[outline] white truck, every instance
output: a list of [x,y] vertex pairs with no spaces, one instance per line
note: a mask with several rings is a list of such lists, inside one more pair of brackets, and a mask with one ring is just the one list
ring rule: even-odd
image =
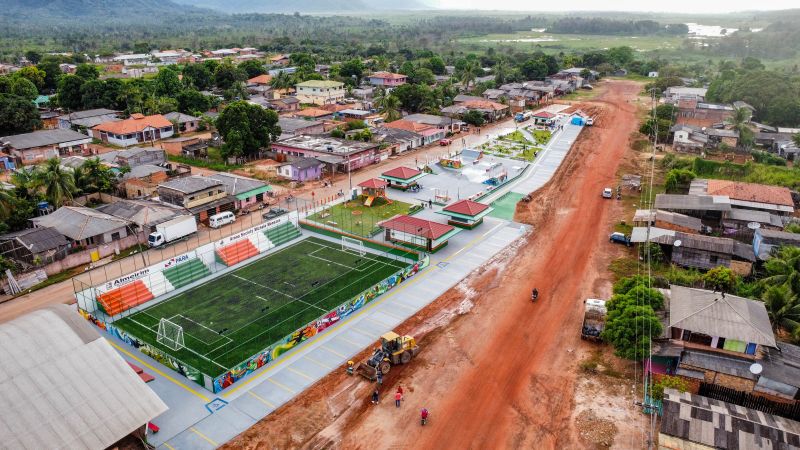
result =
[[587,299],[584,301],[585,305],[585,310],[581,334],[581,339],[601,340],[601,334],[605,326],[607,313],[606,301],[598,299]]
[[156,231],[150,234],[148,240],[149,247],[158,247],[172,243],[185,238],[197,232],[197,224],[194,216],[181,216],[160,224],[156,225]]

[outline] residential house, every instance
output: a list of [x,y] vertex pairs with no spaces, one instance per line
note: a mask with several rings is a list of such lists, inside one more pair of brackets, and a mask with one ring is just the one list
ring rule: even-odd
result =
[[639,226],[646,227],[648,223],[652,226],[662,229],[690,233],[699,234],[710,229],[701,223],[703,222],[698,218],[686,215],[675,212],[659,210],[640,210],[635,211],[633,222],[634,226]]
[[459,102],[454,105],[446,107],[441,109],[442,114],[448,116],[462,116],[470,111],[477,111],[481,113],[487,122],[494,122],[501,119],[510,113],[510,106],[488,100],[482,99],[476,100],[467,100]]
[[273,151],[287,159],[292,157],[315,158],[325,163],[334,171],[346,172],[380,162],[381,158],[380,143],[350,141],[328,137],[300,135],[272,143],[271,147]]
[[389,89],[405,84],[408,80],[406,75],[388,72],[374,72],[366,77],[370,85],[383,87]]
[[323,134],[325,131],[325,125],[323,121],[317,120],[307,120],[280,116],[278,121],[281,131],[280,140],[299,135],[308,135]]
[[103,108],[72,112],[58,116],[58,128],[63,129],[71,129],[89,134],[88,130],[101,123],[119,121],[119,112],[112,110]]
[[262,181],[229,173],[216,173],[207,177],[213,179],[222,183],[227,193],[235,198],[235,209],[245,209],[252,205],[264,202],[264,196],[272,191],[271,187]]
[[446,137],[447,131],[439,128],[436,126],[402,119],[391,122],[385,123],[381,126],[385,128],[399,129],[415,133],[423,137],[423,145],[426,145],[437,142]]
[[704,133],[700,127],[698,127],[687,125],[674,125],[670,130],[673,134],[673,147],[677,152],[700,153],[709,143],[709,139],[708,135]]
[[102,123],[92,128],[92,136],[107,143],[125,147],[146,142],[151,142],[171,137],[174,133],[174,128],[172,123],[162,115],[156,115],[146,116],[137,113],[132,115],[127,119],[119,121]]
[[198,137],[180,137],[164,140],[159,144],[169,155],[182,155],[195,158],[206,157],[208,145],[207,141]]
[[[687,233],[652,227],[649,230],[649,242],[660,244],[665,255],[673,264],[703,270],[709,270],[721,266],[729,268],[741,276],[749,276],[752,272],[752,265],[756,260],[753,246],[733,239]],[[631,233],[631,242],[636,243],[646,242],[648,238],[648,229],[636,226]]]
[[321,120],[332,119],[334,113],[325,109],[317,108],[312,107],[298,110],[291,114],[294,117],[304,119],[314,119]]
[[40,118],[42,122],[42,129],[54,129],[58,128],[58,120],[60,113],[53,111],[40,111]]
[[579,67],[574,67],[572,68],[563,69],[556,74],[556,76],[577,76],[583,78],[583,74],[587,74],[586,79],[590,81],[594,81],[600,76],[599,72],[585,68]]
[[276,55],[269,58],[269,63],[273,65],[280,66],[286,66],[289,64],[290,60],[290,55],[284,54],[278,54],[280,55]]
[[4,257],[28,265],[36,265],[47,264],[64,258],[67,254],[70,245],[67,239],[55,229],[46,227],[28,229],[0,235],[0,251]]
[[361,86],[352,90],[352,96],[363,101],[367,102],[371,102],[374,98],[375,88],[371,86]]
[[125,54],[123,55],[119,55],[113,58],[113,62],[121,63],[125,66],[145,65],[151,61],[151,54]]
[[739,132],[735,130],[712,128],[707,128],[704,133],[708,136],[708,142],[711,147],[716,148],[721,146],[725,146],[731,149],[738,147],[739,136]]
[[156,225],[173,219],[186,214],[184,209],[161,203],[145,200],[121,200],[119,201],[102,205],[96,208],[100,212],[128,221],[135,225],[137,231],[148,234],[155,231]]
[[281,165],[277,168],[277,174],[282,177],[292,181],[303,182],[311,180],[317,180],[321,178],[324,165],[322,162],[314,158],[299,158]]
[[143,164],[131,168],[129,172],[125,173],[119,187],[120,190],[125,193],[125,197],[130,199],[149,198],[157,195],[157,191],[158,185],[169,179],[169,172],[166,167],[149,164]]
[[797,448],[800,444],[800,423],[780,416],[687,392],[681,392],[668,387],[664,392],[661,420],[658,436],[658,450],[689,449],[725,449],[729,450],[782,449]]
[[691,182],[689,195],[708,195],[718,197],[724,196],[730,199],[730,203],[732,208],[762,211],[781,216],[791,216],[794,212],[794,203],[790,189],[784,187],[724,180],[696,179]]
[[167,162],[166,153],[163,149],[154,147],[133,147],[122,150],[118,150],[104,153],[97,157],[102,161],[111,165],[133,167],[146,164],[153,165],[161,165]]
[[787,232],[778,230],[762,229],[760,228],[754,231],[753,244],[754,251],[760,261],[768,260],[776,250],[782,246],[789,246],[800,247],[800,234]]
[[88,154],[90,150],[88,144],[91,143],[91,138],[84,134],[66,129],[55,129],[51,130],[42,130],[15,135],[0,137],[0,149],[17,160],[17,165],[28,165],[37,164],[48,159],[66,156]]
[[680,99],[689,100],[695,100],[699,102],[704,102],[708,88],[699,88],[680,86],[673,86],[667,88],[663,94],[665,99],[669,103],[677,103]]
[[447,133],[458,133],[464,123],[463,121],[450,117],[425,114],[411,114],[403,117],[403,120],[419,123],[421,124],[434,126],[438,129],[443,130]]
[[186,57],[187,53],[184,51],[167,50],[163,51],[152,51],[151,54],[155,62],[159,65],[172,65],[177,64],[182,61],[180,60]]
[[176,132],[181,133],[190,133],[198,131],[201,119],[193,116],[177,112],[172,112],[164,115],[165,118],[175,125],[177,125]]
[[296,98],[302,103],[321,105],[335,103],[344,100],[345,94],[344,83],[330,80],[311,80],[300,83],[295,86],[296,90]]
[[227,193],[225,185],[218,180],[209,177],[197,176],[189,176],[166,181],[158,186],[157,193],[161,202],[186,208],[190,213],[194,215],[197,221],[205,223],[209,217],[224,211],[231,211],[235,209],[235,198]]
[[47,227],[52,228],[68,238],[71,244],[75,246],[92,246],[110,243],[122,239],[128,235],[131,222],[101,212],[95,209],[82,207],[63,206],[50,214],[30,219],[36,227]]
[[275,110],[279,113],[286,112],[298,111],[300,107],[300,102],[297,98],[293,97],[281,97],[283,98],[269,100],[267,107],[271,109]]
[[676,116],[676,124],[683,125],[691,125],[709,128],[722,123],[733,115],[734,110],[732,106],[701,102],[695,99],[678,99],[677,104],[678,110]]
[[718,196],[694,194],[687,195],[671,194],[657,194],[654,204],[655,209],[676,212],[706,220],[710,223],[719,223],[722,219],[723,215],[731,210],[731,199],[726,196]]
[[374,130],[373,135],[373,140],[380,143],[389,144],[390,154],[395,155],[423,146],[425,138],[421,135],[417,133],[398,128],[390,128],[382,127]]

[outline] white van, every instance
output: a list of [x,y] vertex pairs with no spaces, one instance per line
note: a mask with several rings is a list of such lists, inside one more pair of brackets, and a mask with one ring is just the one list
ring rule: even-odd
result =
[[216,229],[228,224],[235,222],[235,215],[231,211],[226,211],[221,213],[214,215],[209,218],[209,226]]

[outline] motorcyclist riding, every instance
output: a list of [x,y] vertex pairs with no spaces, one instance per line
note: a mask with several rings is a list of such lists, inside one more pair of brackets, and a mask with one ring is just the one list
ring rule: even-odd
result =
[[429,414],[428,410],[426,408],[422,408],[421,413],[421,425],[425,425],[427,422],[427,421]]
[[539,293],[537,288],[534,288],[532,292],[532,301],[536,301],[538,298]]

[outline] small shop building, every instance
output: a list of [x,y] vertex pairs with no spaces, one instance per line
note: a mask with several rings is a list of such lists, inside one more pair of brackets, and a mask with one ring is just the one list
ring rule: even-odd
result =
[[424,250],[432,253],[437,251],[447,245],[448,239],[460,231],[453,226],[430,221],[406,215],[400,215],[379,224],[385,231],[385,237],[386,241],[400,244]]
[[439,213],[448,217],[448,224],[458,227],[470,229],[477,227],[483,222],[483,218],[494,210],[490,206],[477,202],[465,199],[451,204],[442,209]]
[[418,180],[425,176],[426,174],[418,169],[401,166],[382,173],[379,178],[380,178],[388,182],[388,186],[396,189],[407,190],[413,186],[417,185]]

